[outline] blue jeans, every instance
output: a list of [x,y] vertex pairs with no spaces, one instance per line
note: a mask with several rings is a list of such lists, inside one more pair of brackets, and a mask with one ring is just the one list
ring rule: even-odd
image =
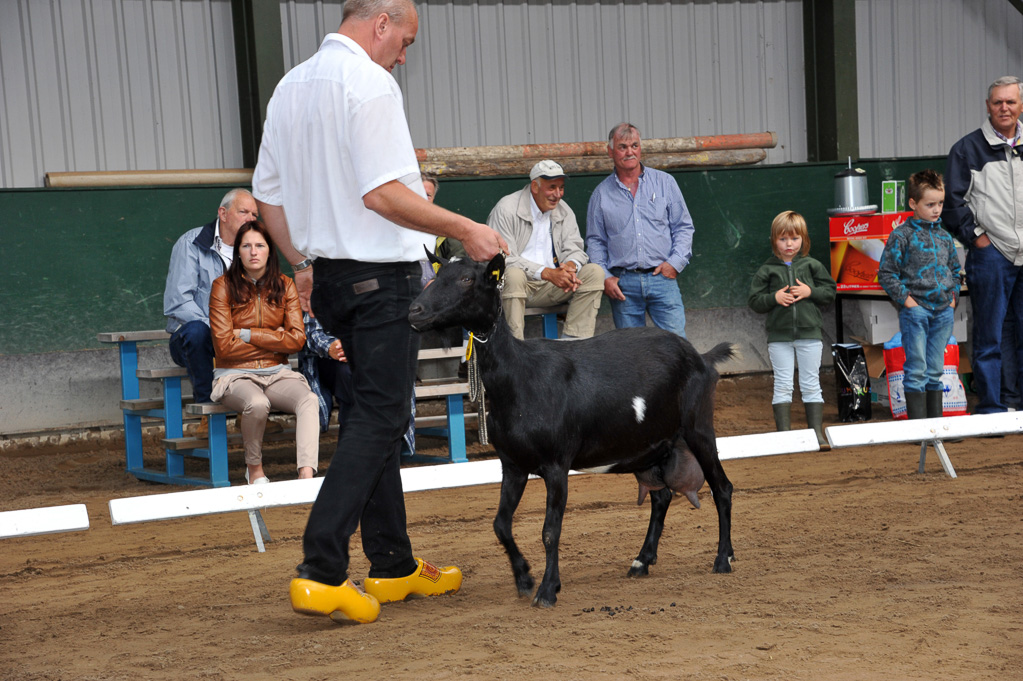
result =
[[1023,404],[1021,397],[1019,378],[1019,364],[1016,357],[1017,341],[1016,321],[1011,304],[1007,309],[1003,328],[1001,350],[1002,367],[1001,376],[1001,401],[1006,408],[1020,409]]
[[944,369],[944,352],[952,332],[954,317],[953,307],[945,307],[934,312],[920,305],[913,307],[903,307],[899,313],[900,328],[905,356],[903,385],[905,393],[920,393],[926,391],[939,391],[943,389],[942,376]]
[[823,341],[815,339],[800,339],[790,342],[769,342],[768,349],[774,377],[774,386],[772,404],[792,403],[793,393],[793,377],[797,362],[802,403],[824,403],[819,377],[823,346]]
[[[1023,320],[1023,268],[1013,265],[993,245],[984,248],[970,247],[966,259],[967,282],[970,290],[973,315],[971,360],[974,378],[974,386],[979,398],[975,413],[994,413],[1007,411],[1001,399],[1002,345],[1003,326],[1007,310],[1011,304],[1016,320]],[[1023,385],[1023,377],[1019,372],[1023,367],[1023,338],[1017,323],[1016,335],[1017,385]]]
[[370,562],[369,577],[392,578],[410,575],[416,567],[406,526],[406,515],[400,471],[400,451],[409,424],[419,338],[408,322],[408,308],[421,289],[419,263],[368,263],[320,258],[316,261],[311,305],[325,330],[342,341],[352,373],[352,404],[332,458],[309,516],[303,539],[305,562],[299,566],[300,574],[321,583],[339,585],[348,577],[350,537],[360,525],[363,549]]
[[612,315],[616,328],[642,327],[646,325],[647,312],[657,327],[670,331],[685,338],[685,312],[677,280],[655,274],[632,272],[613,267],[612,274],[619,277],[618,285],[625,297],[626,301],[611,300]]
[[193,402],[211,402],[211,398],[214,364],[214,352],[210,327],[202,321],[192,321],[183,325],[173,333],[169,341],[170,356],[177,365],[185,368],[193,388]]

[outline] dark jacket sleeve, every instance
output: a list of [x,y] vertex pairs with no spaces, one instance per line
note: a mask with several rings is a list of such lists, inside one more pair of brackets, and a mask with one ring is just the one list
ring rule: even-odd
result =
[[878,282],[891,300],[900,306],[904,306],[909,293],[902,280],[902,270],[905,250],[905,246],[901,231],[896,231],[890,235],[883,251],[878,270]]
[[750,287],[750,291],[748,299],[748,306],[754,311],[761,314],[770,312],[773,308],[779,306],[774,296],[776,291],[771,290],[770,273],[770,269],[765,265],[759,268],[754,277]]
[[811,294],[810,299],[819,306],[825,307],[833,302],[835,298],[837,290],[837,286],[826,266],[816,259],[812,259],[811,266],[811,271],[813,275],[813,282],[811,285]]
[[976,237],[975,231],[976,223],[973,214],[965,200],[965,195],[969,191],[972,181],[972,170],[964,150],[965,146],[961,140],[950,151],[947,161],[945,175],[945,200],[942,216],[942,222],[957,239],[966,246],[970,246]]

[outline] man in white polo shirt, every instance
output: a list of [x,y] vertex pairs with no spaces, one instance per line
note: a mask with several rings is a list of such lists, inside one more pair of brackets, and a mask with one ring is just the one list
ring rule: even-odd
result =
[[[354,405],[309,517],[303,543],[305,558],[290,588],[292,606],[298,613],[330,615],[334,620],[374,621],[383,602],[457,591],[462,576],[457,567],[438,568],[414,556],[408,536],[399,464],[402,436],[407,427],[419,340],[407,321],[408,307],[421,289],[419,263],[438,235],[460,239],[470,257],[485,261],[508,247],[492,229],[427,202],[399,90],[389,71],[401,64],[418,30],[418,13],[410,0],[347,0],[338,33],[326,36],[317,53],[288,73],[278,85],[269,105],[252,189],[266,225],[293,269],[303,307],[310,307],[327,331],[341,340],[353,372]],[[349,539],[360,524],[363,548],[371,564],[362,592],[349,578]]]

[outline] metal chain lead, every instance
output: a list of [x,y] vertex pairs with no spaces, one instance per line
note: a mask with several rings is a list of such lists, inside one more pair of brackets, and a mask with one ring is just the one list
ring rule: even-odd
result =
[[480,444],[485,445],[489,444],[486,422],[485,393],[485,389],[479,373],[478,360],[478,352],[472,352],[468,360],[468,371],[469,397],[470,401],[476,403],[477,407],[479,440]]

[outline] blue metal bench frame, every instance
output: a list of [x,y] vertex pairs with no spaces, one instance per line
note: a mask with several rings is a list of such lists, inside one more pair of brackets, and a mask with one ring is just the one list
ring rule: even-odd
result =
[[[169,340],[171,335],[161,330],[151,331],[103,333],[96,335],[100,342],[117,343],[119,361],[123,418],[125,433],[126,470],[138,479],[167,484],[217,486],[228,485],[225,472],[222,480],[211,471],[210,479],[190,477],[184,474],[184,452],[165,447],[165,471],[145,469],[143,457],[142,417],[156,418],[164,422],[165,438],[179,438],[183,436],[183,421],[182,412],[183,400],[180,374],[153,378],[162,382],[162,407],[152,408],[138,408],[125,403],[140,399],[140,385],[138,359],[138,342]],[[188,455],[209,458],[189,451]]]

